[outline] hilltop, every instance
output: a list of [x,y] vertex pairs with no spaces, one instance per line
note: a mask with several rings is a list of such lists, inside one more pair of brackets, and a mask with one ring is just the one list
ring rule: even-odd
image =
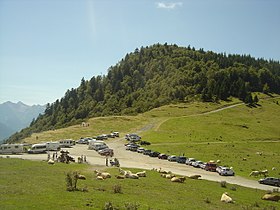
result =
[[258,97],[252,97],[252,92],[276,93],[280,93],[280,65],[278,61],[259,59],[252,58],[250,55],[227,55],[223,53],[218,54],[211,51],[206,52],[202,49],[197,50],[190,47],[180,47],[176,45],[160,44],[156,44],[149,47],[142,47],[127,55],[119,62],[114,66],[109,67],[107,76],[101,76],[93,77],[87,81],[82,79],[79,87],[75,89],[67,90],[65,96],[51,104],[47,104],[45,113],[32,122],[30,126],[19,133],[9,138],[8,142],[16,142],[36,132],[56,129],[80,123],[83,121],[92,117],[120,115],[136,115],[167,104],[190,101],[218,102],[221,100],[227,100],[231,97],[235,97],[247,103],[258,102]]

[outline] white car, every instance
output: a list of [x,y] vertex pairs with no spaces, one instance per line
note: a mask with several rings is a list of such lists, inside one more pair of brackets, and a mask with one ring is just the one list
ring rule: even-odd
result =
[[200,164],[204,163],[203,162],[198,160],[199,161],[195,161],[191,163],[192,166],[198,168],[200,168]]
[[196,161],[195,158],[188,158],[186,161],[186,165],[192,165],[192,163]]
[[216,168],[216,172],[219,173],[220,173],[221,170],[226,168],[228,167],[223,166],[219,166]]
[[231,169],[227,167],[225,167],[221,169],[219,173],[219,175],[224,176],[234,176],[235,174],[235,172]]
[[145,149],[141,147],[137,149],[138,154],[139,153],[143,153]]

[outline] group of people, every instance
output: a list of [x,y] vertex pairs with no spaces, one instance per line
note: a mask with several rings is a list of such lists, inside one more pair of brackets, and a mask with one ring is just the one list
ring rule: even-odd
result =
[[[120,166],[119,161],[117,158],[114,158],[112,161],[110,158],[110,164],[111,166],[115,166],[119,167]],[[108,157],[106,157],[106,161],[105,162],[106,166],[109,166],[109,161]]]
[[[58,159],[58,156],[57,151],[55,152],[53,152],[52,156],[52,160],[54,160],[54,161]],[[51,158],[51,154],[48,150],[47,152],[47,160],[48,162]]]
[[78,163],[86,163],[87,161],[86,156],[85,155],[81,155],[81,157],[78,157]]

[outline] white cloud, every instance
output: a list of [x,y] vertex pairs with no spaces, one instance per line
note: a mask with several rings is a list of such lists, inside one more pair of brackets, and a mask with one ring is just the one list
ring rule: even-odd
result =
[[164,9],[175,9],[175,8],[183,5],[183,3],[181,2],[171,2],[167,3],[163,2],[157,2],[157,4],[156,2],[157,8]]

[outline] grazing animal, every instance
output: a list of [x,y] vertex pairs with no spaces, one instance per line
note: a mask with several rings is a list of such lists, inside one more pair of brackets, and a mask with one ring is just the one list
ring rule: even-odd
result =
[[273,167],[272,170],[276,170],[276,167]]
[[165,174],[165,178],[170,179],[171,179],[176,176],[172,174]]
[[200,175],[192,175],[188,177],[191,179],[198,179],[202,176]]
[[86,177],[83,175],[79,174],[78,173],[77,178],[82,180],[86,180]]
[[227,192],[226,192],[222,194],[221,198],[221,202],[229,203],[233,203],[233,199],[229,196]]
[[48,160],[48,164],[54,165],[53,164],[55,163],[54,160],[50,159]]
[[221,160],[217,160],[216,163],[221,163]]
[[280,195],[265,194],[262,198],[264,200],[274,201],[278,202],[280,199]]
[[96,179],[99,180],[103,180],[105,179],[101,176],[97,176]]
[[123,175],[125,175],[126,171],[120,168],[119,169],[119,173]]
[[260,171],[260,175],[262,175],[266,177],[268,174],[268,170],[267,169],[265,170]]
[[125,175],[126,178],[136,179],[139,179],[139,176],[136,174],[134,174],[129,171],[129,173],[128,171]]
[[138,172],[135,174],[139,177],[146,177],[146,171],[141,171],[143,172]]
[[101,172],[97,170],[93,171],[95,172],[97,176],[99,176],[103,177],[103,179],[111,178],[111,177],[110,173],[106,172]]
[[161,174],[161,177],[166,178],[167,174]]
[[251,176],[255,176],[255,177],[260,175],[260,172],[258,171],[253,171],[248,175]]
[[118,179],[125,179],[125,176],[123,175],[116,175],[114,176]]
[[182,183],[184,182],[186,178],[184,177],[173,177],[172,179],[171,177],[171,182],[175,182]]

